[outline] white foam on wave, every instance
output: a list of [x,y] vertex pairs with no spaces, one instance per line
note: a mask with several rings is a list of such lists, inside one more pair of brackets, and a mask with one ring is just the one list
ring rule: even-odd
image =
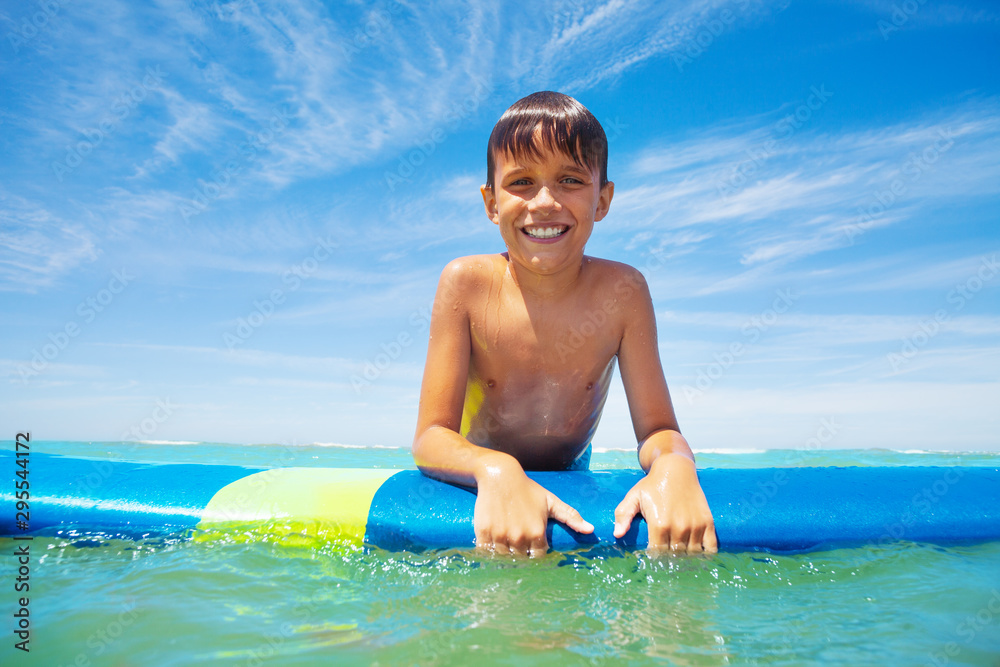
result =
[[[780,447],[775,449],[731,448],[707,448],[701,449],[692,447],[692,451],[696,454],[761,454],[773,451],[783,451]],[[594,453],[606,453],[619,452],[636,453],[636,447],[595,447],[592,448]],[[793,451],[790,449],[784,451]]]
[[895,451],[902,454],[994,454],[998,453],[997,451],[981,450],[982,451],[972,450],[955,450],[941,449],[937,450],[925,449],[912,449],[910,450],[888,450],[891,451]]
[[356,449],[376,449],[393,450],[404,449],[400,446],[376,445],[353,445],[337,443],[310,443],[304,446],[311,446],[329,448]]
[[[950,455],[959,456],[978,455],[995,456],[1000,454],[1000,450],[896,449],[883,447],[875,448],[800,448],[790,447],[760,448],[710,448],[692,448],[695,454],[724,455],[758,455],[772,453],[788,453],[792,452],[816,454],[835,452],[884,452],[896,455]],[[204,441],[167,440],[128,440],[108,444],[167,446],[187,446],[200,445],[216,447],[278,447],[285,448],[314,447],[328,449],[357,450],[385,450],[389,451],[410,450],[410,445],[365,445],[329,442],[279,443],[227,443]],[[634,454],[637,449],[633,446],[593,446],[593,452],[597,454],[607,454],[622,453]]]
[[184,441],[162,440],[138,440],[133,442],[140,444],[159,445],[192,445],[205,444],[197,441]]
[[232,443],[205,441],[181,441],[159,440],[136,440],[134,441],[122,441],[121,444],[168,445],[200,445],[216,447],[262,447],[283,448],[316,447],[342,449],[351,449],[366,450],[375,449],[392,450],[405,449],[401,446],[373,445],[356,445],[340,443],[309,442],[301,443]]

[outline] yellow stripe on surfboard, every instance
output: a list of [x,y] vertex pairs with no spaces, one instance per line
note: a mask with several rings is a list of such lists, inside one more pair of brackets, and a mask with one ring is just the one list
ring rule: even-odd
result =
[[253,532],[296,534],[361,544],[364,539],[368,515],[374,495],[386,480],[399,471],[388,469],[350,469],[280,468],[253,474],[235,481],[219,490],[208,503],[197,527],[201,532],[222,529],[230,531],[241,526],[253,527]]
[[480,383],[468,383],[460,428],[460,434],[464,437],[468,437],[471,429],[472,419],[478,414],[485,399],[485,393]]

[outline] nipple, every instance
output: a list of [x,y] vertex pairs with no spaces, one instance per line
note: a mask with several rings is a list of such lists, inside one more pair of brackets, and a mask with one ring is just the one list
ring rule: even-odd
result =
[[593,388],[594,384],[593,382],[588,382],[586,386],[586,390],[590,390]]

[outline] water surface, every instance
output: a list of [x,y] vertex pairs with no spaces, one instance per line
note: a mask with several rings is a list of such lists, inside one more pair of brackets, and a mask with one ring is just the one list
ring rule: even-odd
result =
[[[905,542],[791,555],[756,553],[653,557],[612,547],[557,553],[533,560],[486,556],[467,548],[404,554],[307,540],[249,541],[228,534],[197,541],[184,534],[146,541],[123,541],[82,534],[33,539],[31,654],[13,650],[14,636],[7,631],[0,653],[2,664],[72,665],[310,665],[488,664],[857,665],[1000,665],[1000,542],[946,547]],[[115,450],[139,461],[354,467],[413,467],[408,450],[317,446],[240,446],[220,444],[38,443],[36,451],[102,458]],[[809,465],[976,465],[1000,467],[1000,455],[984,453],[903,453],[886,450],[772,451],[755,453],[701,453],[699,466],[742,467]],[[632,452],[595,452],[592,468],[634,466]],[[15,542],[0,539],[6,576],[13,581]],[[6,618],[14,608],[13,586],[5,586]]]

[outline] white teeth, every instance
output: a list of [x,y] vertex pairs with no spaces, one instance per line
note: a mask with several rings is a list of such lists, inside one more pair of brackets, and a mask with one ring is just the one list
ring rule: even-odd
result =
[[557,227],[547,227],[539,228],[525,227],[524,230],[526,233],[534,238],[545,239],[557,237],[564,233],[569,228],[562,226]]

